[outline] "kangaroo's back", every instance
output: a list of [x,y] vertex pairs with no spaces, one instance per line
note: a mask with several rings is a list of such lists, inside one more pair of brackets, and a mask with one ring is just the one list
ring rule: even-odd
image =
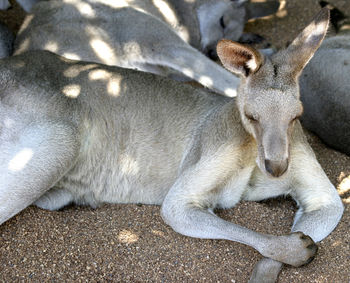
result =
[[[203,111],[207,111],[212,105],[224,103],[230,99],[184,84],[180,84],[170,79],[146,73],[117,67],[111,67],[91,62],[72,61],[46,51],[30,51],[25,54],[3,59],[0,63],[1,76],[3,81],[7,80],[6,87],[11,88],[15,81],[26,92],[15,91],[14,93],[6,92],[1,94],[4,103],[7,99],[18,99],[19,104],[24,98],[36,99],[45,103],[50,107],[56,107],[55,103],[47,103],[55,99],[57,104],[66,105],[64,101],[82,108],[86,107],[103,109],[107,104],[119,107],[123,107],[127,110],[139,106],[138,111],[141,115],[144,108],[150,107],[155,112],[173,114],[191,109],[200,116]],[[155,84],[149,85],[150,79]]]
[[[166,24],[142,10],[138,10],[124,2],[109,5],[105,5],[102,1],[73,1],[69,3],[61,1],[42,1],[33,8],[32,14],[27,17],[20,30],[16,39],[14,49],[16,55],[25,51],[41,49],[50,51],[70,59],[76,59],[132,68],[133,64],[132,58],[127,56],[131,53],[139,62],[143,57],[143,46],[162,41],[164,37],[171,42],[178,41],[178,35]],[[147,26],[147,30],[139,28]],[[157,34],[153,34],[156,29]]]
[[[78,191],[82,189],[80,184],[75,186],[71,176],[81,176],[82,172],[89,172],[86,181],[100,193],[106,185],[113,192],[119,192],[113,199],[118,202],[133,202],[160,203],[176,176],[182,159],[196,132],[211,112],[227,104],[231,100],[188,85],[181,84],[166,78],[131,70],[91,63],[71,61],[46,51],[33,51],[1,61],[0,70],[4,80],[8,82],[5,90],[1,95],[1,108],[16,105],[17,111],[13,111],[10,118],[16,120],[24,116],[36,120],[54,120],[74,125],[79,130],[76,134],[81,141],[82,146],[78,158],[78,162],[62,180],[62,186],[68,186]],[[102,192],[97,202],[106,201]],[[131,190],[137,195],[131,196],[124,191]],[[108,174],[113,167],[113,174]]]

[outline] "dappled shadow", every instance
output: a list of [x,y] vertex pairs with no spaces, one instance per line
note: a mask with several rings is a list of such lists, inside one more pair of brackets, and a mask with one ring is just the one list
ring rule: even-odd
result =
[[[238,85],[238,79],[233,75],[201,54],[198,50],[208,51],[201,41],[200,28],[196,14],[196,10],[201,4],[197,1],[175,1],[153,0],[141,1],[137,0],[113,1],[65,0],[39,3],[25,21],[18,35],[15,45],[15,54],[19,54],[27,50],[45,49],[71,59],[96,62],[110,65],[114,65],[168,76],[183,81],[185,77],[197,81],[204,86],[231,97],[236,95],[236,89]],[[232,24],[237,27],[238,33],[237,38],[230,38],[238,40],[241,33],[241,28],[244,23],[244,16],[240,14],[242,8],[236,8],[222,1],[231,9],[226,16],[226,30]],[[210,39],[214,43],[224,35],[220,22],[220,16],[227,11],[213,13],[214,18],[208,26],[215,25],[215,30],[207,33]]]
[[[80,193],[76,203],[96,206],[96,202],[131,202],[160,203],[166,192],[159,190],[169,187],[174,181],[182,156],[182,149],[193,126],[198,123],[199,115],[202,105],[198,103],[198,96],[203,95],[190,86],[179,84],[171,80],[150,74],[92,63],[70,60],[47,51],[30,51],[23,54],[7,58],[0,62],[0,72],[5,90],[1,94],[3,104],[11,110],[1,114],[6,131],[4,135],[12,135],[21,140],[20,127],[30,130],[33,125],[46,125],[49,131],[59,132],[63,130],[65,139],[73,137],[79,141],[79,165],[70,169],[69,176],[80,175],[83,169],[88,175],[87,186],[94,189],[95,193]],[[12,172],[32,172],[32,160],[42,163],[56,156],[55,147],[60,146],[59,135],[50,138],[47,143],[54,148],[49,156],[42,156],[42,151],[48,146],[42,147],[40,132],[33,131],[31,139],[18,142],[13,142],[4,161],[8,170]],[[52,164],[40,174],[40,178],[56,166]],[[49,187],[41,187],[38,182],[38,191],[46,191]],[[186,93],[190,98],[184,106],[183,100]],[[142,190],[147,190],[147,195],[137,190],[137,185]],[[130,187],[131,179],[137,183]],[[36,165],[35,170],[44,170]],[[181,96],[176,92],[181,88]],[[190,115],[190,122],[185,118]],[[137,147],[129,146],[137,143]],[[70,130],[73,125],[73,135]],[[71,162],[75,164],[74,157]],[[65,151],[72,149],[67,147]]]
[[[35,10],[33,14],[28,16],[22,26],[16,42],[16,54],[32,49],[45,49],[72,59],[77,59],[132,68],[139,68],[145,59],[143,52],[145,44],[157,46],[157,34],[153,30],[157,25],[162,30],[165,26],[152,17],[145,17],[144,12],[156,15],[173,27],[173,31],[168,31],[171,35],[174,31],[181,37],[182,30],[189,36],[187,29],[179,21],[175,9],[161,0],[145,1],[99,1],[93,4],[87,0],[66,0],[61,3],[55,2],[51,5],[44,3]],[[163,34],[159,36],[158,41],[162,39]],[[147,25],[147,29],[139,29]],[[181,30],[179,34],[177,29]]]
[[341,197],[342,198],[344,203],[349,204],[350,204],[350,171],[344,172],[343,170],[338,177],[339,184],[337,187],[338,192]]
[[120,231],[117,237],[118,241],[122,243],[127,245],[130,244],[136,243],[138,241],[139,237],[138,235],[134,233],[129,230],[123,229],[125,230]]
[[29,162],[33,155],[33,150],[30,148],[21,148],[19,152],[15,153],[14,157],[9,161],[8,166],[8,170],[13,172],[20,171],[25,167],[28,162]]

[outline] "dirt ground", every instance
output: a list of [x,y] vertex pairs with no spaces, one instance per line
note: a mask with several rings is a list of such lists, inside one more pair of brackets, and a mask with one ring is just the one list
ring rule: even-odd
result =
[[[105,205],[97,209],[72,206],[61,211],[49,212],[33,207],[28,208],[4,224],[0,228],[0,282],[72,281],[81,282],[103,282],[107,281],[120,282],[247,282],[253,268],[261,256],[258,252],[242,244],[226,241],[194,239],[177,234],[161,220],[159,207],[144,205]],[[314,135],[308,133],[308,138],[321,164],[332,182],[337,188],[346,208],[343,218],[333,233],[319,244],[319,251],[315,260],[307,266],[300,268],[284,267],[277,282],[319,282],[346,283],[350,280],[350,157],[328,148]],[[231,210],[219,211],[219,215],[228,220],[260,232],[282,235],[289,232],[296,207],[292,200],[280,198],[260,203],[244,202]],[[310,20],[319,9],[317,0],[288,0],[283,2],[284,8],[276,15],[248,23],[247,30],[256,32],[264,36],[277,47],[284,47]],[[25,15],[16,5],[14,9],[0,13],[0,18],[16,31]],[[329,0],[336,6],[350,15],[350,3],[346,0]]]

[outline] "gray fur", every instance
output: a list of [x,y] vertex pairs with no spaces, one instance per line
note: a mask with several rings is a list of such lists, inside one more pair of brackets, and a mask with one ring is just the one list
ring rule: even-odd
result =
[[0,8],[1,10],[5,10],[9,8],[10,8],[11,5],[10,4],[8,0],[0,0]]
[[300,86],[301,98],[303,102],[305,111],[302,117],[302,122],[305,127],[315,133],[328,145],[349,155],[350,155],[350,85],[349,81],[350,69],[350,32],[346,34],[340,34],[326,39],[306,68],[300,79]]
[[[266,257],[256,269],[251,280],[276,278],[283,262],[297,267],[312,260],[318,248],[313,242],[322,240],[335,228],[343,213],[343,205],[335,189],[317,161],[304,136],[299,122],[293,118],[301,110],[295,69],[299,69],[301,61],[292,59],[297,53],[298,46],[311,56],[322,40],[327,28],[328,14],[325,9],[305,31],[318,38],[311,45],[305,33],[298,37],[287,50],[270,58],[263,58],[258,51],[227,41],[220,41],[218,53],[224,65],[231,67],[242,76],[237,101],[151,74],[91,63],[72,61],[46,51],[35,51],[0,60],[0,154],[0,224],[32,203],[47,209],[57,209],[72,202],[96,207],[103,203],[140,203],[161,205],[162,217],[176,232],[192,237],[233,240],[249,245]],[[262,234],[221,219],[213,212],[215,208],[231,208],[241,200],[257,201],[281,195],[291,195],[300,206],[290,235],[277,236]],[[279,169],[281,157],[288,160],[288,168],[281,173]],[[278,163],[270,171],[265,167],[265,159]],[[271,135],[277,138],[271,148]],[[238,53],[239,57],[229,56],[229,52]],[[253,115],[257,121],[250,121],[248,115]],[[238,67],[242,63],[247,71]],[[279,72],[273,70],[277,63]]]
[[0,23],[0,58],[4,58],[9,56],[12,55],[13,49],[14,39],[15,39],[14,35],[10,29],[4,24],[1,21]]
[[[201,1],[167,0],[123,0],[117,1],[95,0],[43,1],[34,6],[32,14],[27,17],[17,37],[15,49],[15,53],[19,54],[27,50],[43,49],[48,50],[71,59],[78,59],[135,69],[180,79],[190,78],[211,89],[229,96],[235,96],[238,83],[238,79],[202,54],[197,49],[207,52],[214,50],[218,40],[224,37],[228,37],[234,40],[238,40],[242,34],[246,19],[245,6],[247,1],[209,0]],[[277,0],[264,9],[269,13],[278,10]],[[196,18],[199,10],[205,13],[200,19]],[[220,26],[221,16],[224,20],[225,28]]]
[[[34,4],[43,0],[16,0],[18,4],[22,7],[24,11],[29,12],[30,12]],[[0,0],[0,10],[5,10],[10,8],[11,6],[10,2],[7,0]]]

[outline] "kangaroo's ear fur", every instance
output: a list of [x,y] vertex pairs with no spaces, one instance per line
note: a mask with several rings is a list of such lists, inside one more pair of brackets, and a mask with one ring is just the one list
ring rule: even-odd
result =
[[327,32],[329,21],[329,8],[323,8],[316,16],[313,20],[294,40],[288,47],[285,51],[281,53],[290,69],[289,71],[295,76],[298,76],[309,61],[312,57],[321,44]]
[[217,46],[217,53],[224,67],[237,75],[246,76],[256,72],[260,67],[263,61],[263,57],[258,51],[253,48],[229,40],[224,39],[220,40]]

